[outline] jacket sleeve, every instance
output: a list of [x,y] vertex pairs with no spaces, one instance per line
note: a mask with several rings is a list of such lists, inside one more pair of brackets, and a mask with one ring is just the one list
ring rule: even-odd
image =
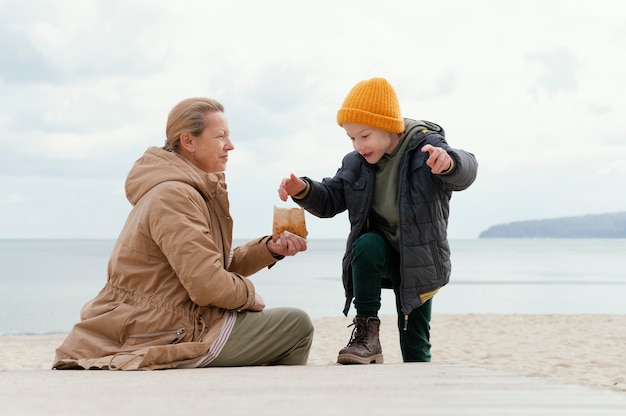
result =
[[272,236],[265,236],[249,242],[241,246],[234,248],[231,261],[228,268],[229,271],[240,274],[247,277],[257,272],[263,268],[273,266],[282,256],[277,258],[272,255],[267,247],[267,242]]
[[354,152],[345,156],[340,167],[337,171],[334,177],[326,177],[321,182],[305,177],[300,178],[309,183],[310,187],[309,191],[304,197],[300,198],[292,197],[293,201],[305,209],[310,213],[321,218],[331,218],[347,209],[346,197],[345,196],[346,185],[355,182],[358,178],[358,170],[354,161]]
[[444,183],[446,187],[452,191],[461,191],[467,189],[475,180],[477,176],[478,162],[473,154],[461,149],[456,149],[449,146],[443,137],[438,134],[434,133],[428,135],[426,142],[434,146],[441,147],[445,149],[454,161],[454,167],[451,173],[438,175],[439,179]]
[[449,188],[454,191],[459,191],[467,189],[475,180],[477,176],[478,163],[474,155],[471,153],[461,149],[449,149],[448,152],[453,159],[455,164],[454,168],[451,173],[440,176],[441,180],[446,183]]
[[202,306],[213,306],[231,310],[238,309],[247,309],[255,303],[255,292],[253,284],[245,277],[227,270],[223,262],[223,247],[218,246],[213,238],[213,233],[220,232],[208,222],[205,202],[196,190],[184,184],[173,184],[155,195],[149,219],[149,226],[152,237],[167,259],[181,283],[185,288],[193,302]]

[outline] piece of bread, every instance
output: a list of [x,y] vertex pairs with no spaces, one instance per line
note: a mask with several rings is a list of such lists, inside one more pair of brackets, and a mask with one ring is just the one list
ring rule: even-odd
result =
[[303,238],[307,237],[308,233],[306,228],[305,217],[303,208],[281,208],[274,206],[273,229],[272,237],[273,241],[277,241],[283,231],[287,231],[297,235]]

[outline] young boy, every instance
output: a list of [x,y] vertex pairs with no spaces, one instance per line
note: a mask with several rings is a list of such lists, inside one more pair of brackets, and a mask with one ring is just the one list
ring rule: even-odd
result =
[[289,197],[312,214],[322,218],[332,217],[348,209],[351,226],[343,262],[343,281],[346,297],[344,312],[346,316],[353,298],[356,311],[353,331],[347,346],[340,350],[337,362],[343,364],[383,363],[383,357],[379,339],[381,288],[392,288],[395,294],[402,355],[405,362],[430,361],[430,325],[432,296],[448,282],[451,270],[449,245],[446,238],[451,192],[467,189],[475,180],[478,164],[473,154],[447,145],[442,127],[433,123],[402,118],[396,92],[384,78],[374,78],[357,83],[348,94],[337,114],[337,122],[345,130],[353,145],[354,151],[345,156],[341,167],[333,178],[325,178],[320,182],[293,174],[282,180],[278,193],[283,202]]

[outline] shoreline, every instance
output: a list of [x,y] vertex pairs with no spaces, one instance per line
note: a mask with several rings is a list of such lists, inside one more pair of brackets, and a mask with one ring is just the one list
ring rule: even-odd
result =
[[[626,362],[623,358],[623,351],[626,346],[626,315],[571,314],[438,314],[434,313],[431,322],[432,362],[465,365],[552,379],[562,382],[602,388],[626,393]],[[17,371],[49,370],[54,356],[54,350],[65,338],[65,333],[49,334],[15,335],[0,336],[0,372]],[[336,354],[347,342],[350,336],[352,317],[341,317],[314,318],[315,334],[308,365],[325,366],[336,365]],[[402,363],[395,315],[382,315],[380,336],[385,364],[395,364]]]

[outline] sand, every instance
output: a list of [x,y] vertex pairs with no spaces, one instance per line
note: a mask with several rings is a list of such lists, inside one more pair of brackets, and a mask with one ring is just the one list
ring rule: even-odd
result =
[[[489,314],[434,314],[431,324],[432,361],[436,363],[460,364],[547,378],[569,383],[603,388],[626,393],[626,315],[511,315]],[[0,371],[23,371],[49,369],[54,355],[54,350],[61,342],[66,334],[0,336]],[[337,352],[349,340],[351,319],[342,317],[314,319],[316,333],[308,365],[317,366],[335,365]],[[394,316],[382,316],[381,321],[381,341],[386,365],[402,363]]]

